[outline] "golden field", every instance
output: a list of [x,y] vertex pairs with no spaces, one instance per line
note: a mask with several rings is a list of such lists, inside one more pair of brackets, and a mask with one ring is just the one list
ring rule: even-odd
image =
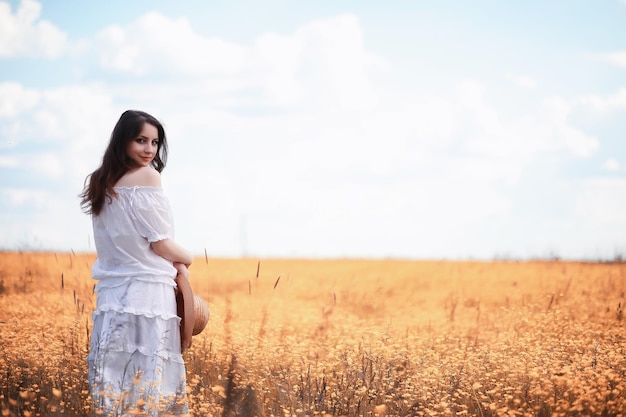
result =
[[[625,305],[626,263],[525,262],[460,262],[444,261],[217,259],[199,257],[191,267],[191,285],[208,302],[212,314],[206,330],[195,338],[191,350],[186,353],[190,405],[193,416],[328,416],[427,416],[495,415],[544,416],[626,415],[626,335],[622,309]],[[90,416],[85,360],[95,297],[90,272],[94,254],[0,252],[0,411],[2,416]]]

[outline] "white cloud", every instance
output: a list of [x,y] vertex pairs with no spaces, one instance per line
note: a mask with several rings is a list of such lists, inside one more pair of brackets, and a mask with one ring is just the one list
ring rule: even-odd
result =
[[251,71],[252,77],[262,86],[270,101],[279,105],[287,105],[298,100],[302,93],[303,88],[296,78],[296,72],[302,51],[302,46],[295,36],[283,36],[273,33],[263,35],[256,39],[252,50]]
[[582,157],[591,155],[599,145],[597,139],[572,126],[568,120],[572,105],[558,97],[547,97],[537,106],[537,110],[526,113],[510,115],[498,110],[495,105],[486,101],[483,92],[484,86],[477,82],[467,80],[459,84],[450,94],[422,101],[414,100],[407,106],[407,112],[402,120],[389,121],[389,126],[406,125],[411,126],[412,136],[427,149],[436,150],[461,151],[490,158],[496,164],[500,161],[508,161],[504,164],[511,167],[521,166],[537,155],[548,152],[566,152]]
[[47,180],[59,180],[70,181],[74,187],[80,186],[84,177],[95,168],[107,143],[113,126],[122,110],[114,105],[110,93],[98,85],[73,85],[44,90],[26,89],[20,84],[0,84],[0,91],[9,92],[15,101],[4,107],[0,104],[0,109],[6,109],[3,114],[5,120],[0,129],[3,139],[0,145],[9,160],[25,154],[28,158],[20,157],[23,164],[33,171],[44,175]]
[[71,165],[64,163],[61,153],[51,153],[49,152],[33,156],[35,157],[29,159],[29,164],[32,170],[45,176],[48,180],[53,179],[57,179],[61,177],[66,169]]
[[626,51],[619,51],[615,52],[603,54],[599,55],[600,59],[611,64],[622,68],[626,68]]
[[[253,78],[252,84],[258,84],[268,96],[270,104],[288,105],[298,102],[327,105],[330,101],[332,106],[344,109],[366,109],[377,99],[368,75],[368,70],[381,70],[386,68],[385,61],[367,51],[364,46],[362,30],[358,18],[350,13],[338,16],[310,22],[296,30],[293,34],[283,35],[268,33],[259,37],[251,48],[250,73]],[[328,101],[329,93],[333,99]]]
[[242,72],[248,58],[248,52],[245,48],[218,38],[205,38],[195,33],[186,18],[171,19],[156,12],[149,12],[126,27],[111,26],[104,29],[97,35],[100,64],[105,68],[140,75],[148,73],[162,74],[174,71],[183,74],[229,74]]
[[618,172],[621,170],[621,166],[618,160],[614,158],[609,158],[604,162],[603,167],[604,170],[611,172]]
[[579,190],[576,205],[577,225],[580,229],[581,234],[587,233],[587,237],[591,240],[586,246],[595,245],[604,249],[604,253],[608,253],[621,246],[622,250],[626,250],[626,238],[623,232],[626,228],[626,219],[623,215],[623,210],[626,205],[626,178],[596,178],[583,181]]
[[11,205],[17,207],[22,207],[26,205],[34,204],[38,208],[44,208],[46,201],[49,196],[48,192],[41,190],[35,190],[12,188],[5,188],[0,190],[4,197],[3,200],[8,202]]
[[24,111],[31,109],[36,105],[40,98],[40,96],[36,90],[27,89],[18,83],[12,82],[2,82],[0,85],[0,117],[9,118],[14,118]]
[[21,0],[15,14],[12,13],[10,3],[0,2],[0,58],[24,56],[56,58],[66,51],[67,45],[67,35],[51,23],[40,19],[41,9],[41,4],[33,0]]
[[514,74],[509,73],[505,77],[517,85],[524,88],[531,89],[536,88],[536,80],[532,77],[526,75]]
[[585,157],[589,156],[598,148],[599,144],[598,139],[587,134],[582,131],[571,126],[568,120],[569,115],[572,109],[572,105],[565,100],[559,97],[554,96],[545,99],[541,108],[542,117],[546,123],[544,127],[548,129],[539,137],[546,140],[546,147],[549,149],[562,147],[569,150],[575,155],[581,157]]
[[588,107],[600,113],[606,113],[617,110],[626,110],[626,87],[622,87],[614,93],[603,96],[597,94],[584,96],[574,101],[574,104],[582,106]]
[[308,100],[320,101],[326,104],[325,97],[319,97],[319,94],[327,95],[329,88],[333,93],[338,101],[332,105],[347,110],[361,110],[370,108],[376,100],[376,95],[371,85],[367,71],[372,65],[380,60],[365,51],[362,31],[357,17],[351,14],[347,14],[331,18],[312,22],[299,29],[294,35],[302,47],[302,56],[297,70],[301,74],[300,78],[302,82],[308,89]]
[[[104,68],[137,75],[156,74],[173,74],[187,78],[178,80],[177,90],[197,96],[205,93],[216,105],[232,106],[275,106],[284,107],[296,105],[319,108],[361,111],[372,107],[377,98],[368,76],[368,71],[385,68],[384,61],[365,50],[362,32],[358,19],[350,14],[310,22],[288,35],[269,33],[259,36],[250,47],[215,38],[209,38],[196,33],[185,18],[172,19],[152,11],[127,26],[109,26],[98,34],[100,62]],[[226,99],[223,94],[238,92]]]
[[0,168],[15,168],[19,166],[19,162],[17,158],[9,156],[0,156]]

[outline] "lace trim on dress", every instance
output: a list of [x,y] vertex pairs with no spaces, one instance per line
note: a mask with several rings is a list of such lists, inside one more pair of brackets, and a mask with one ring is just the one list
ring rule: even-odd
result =
[[151,318],[143,315],[136,315],[118,312],[114,310],[109,310],[94,316],[94,332],[92,336],[90,351],[88,355],[88,360],[94,360],[107,357],[109,352],[125,352],[130,354],[138,352],[147,357],[154,356],[177,363],[184,363],[180,349],[179,320],[173,318],[165,320],[158,317]]

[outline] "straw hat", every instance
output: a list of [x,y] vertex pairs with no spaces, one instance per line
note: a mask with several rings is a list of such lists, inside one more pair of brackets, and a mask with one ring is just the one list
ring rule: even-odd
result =
[[197,335],[203,331],[207,324],[209,319],[210,313],[206,302],[198,295],[194,293],[194,303],[193,301],[194,309],[194,324],[192,334],[193,336]]
[[191,345],[192,336],[196,335],[203,331],[207,324],[210,315],[208,307],[205,301],[198,295],[193,294],[189,281],[186,277],[179,275],[176,279],[178,287],[178,291],[176,296],[177,306],[177,314],[181,319],[181,346],[183,350],[188,349]]

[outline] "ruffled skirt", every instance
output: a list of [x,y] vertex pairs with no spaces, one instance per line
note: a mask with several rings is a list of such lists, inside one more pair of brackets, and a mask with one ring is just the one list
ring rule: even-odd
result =
[[93,314],[93,326],[90,350],[88,357],[88,374],[94,414],[110,416],[142,415],[153,416],[180,416],[188,413],[187,399],[185,390],[186,382],[185,366],[181,355],[179,318],[176,314],[176,302],[173,286],[165,283],[130,280],[120,286],[99,288],[96,309]]

